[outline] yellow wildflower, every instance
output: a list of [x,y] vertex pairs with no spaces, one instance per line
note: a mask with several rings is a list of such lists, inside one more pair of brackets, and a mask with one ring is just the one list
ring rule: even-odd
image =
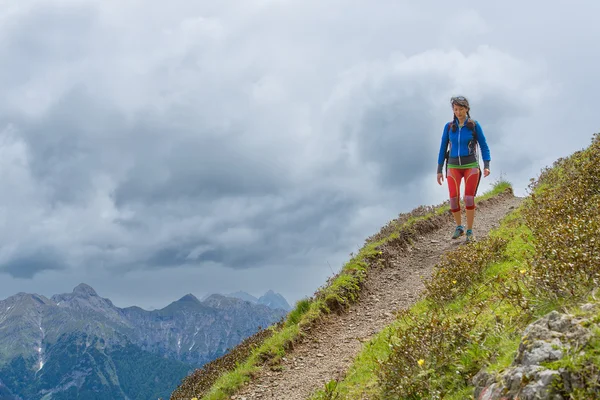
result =
[[423,366],[425,361],[423,359],[419,359],[418,361],[418,365],[421,367]]

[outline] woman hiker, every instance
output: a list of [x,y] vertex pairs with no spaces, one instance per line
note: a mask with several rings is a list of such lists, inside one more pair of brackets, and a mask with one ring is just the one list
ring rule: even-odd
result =
[[473,226],[475,211],[475,197],[481,176],[481,172],[477,155],[477,144],[480,146],[484,163],[483,177],[489,176],[490,151],[481,127],[478,122],[470,118],[469,112],[470,108],[468,100],[464,96],[451,97],[451,103],[453,110],[453,121],[446,124],[443,132],[438,160],[437,177],[438,184],[442,185],[444,177],[442,172],[445,160],[447,160],[446,171],[450,202],[450,209],[457,225],[451,239],[457,239],[466,232],[461,220],[460,193],[461,182],[463,178],[465,183],[464,200],[467,220],[466,239],[467,243],[474,241]]

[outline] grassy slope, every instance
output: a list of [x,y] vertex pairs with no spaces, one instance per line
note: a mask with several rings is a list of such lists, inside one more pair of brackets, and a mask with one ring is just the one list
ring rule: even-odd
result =
[[[217,400],[228,399],[245,382],[249,381],[256,370],[265,364],[272,368],[276,368],[281,358],[295,341],[320,318],[332,312],[341,312],[357,300],[369,268],[374,263],[387,263],[385,255],[379,248],[392,243],[397,246],[408,246],[415,236],[434,229],[449,218],[449,205],[445,203],[435,207],[420,207],[392,221],[382,228],[381,232],[368,239],[362,249],[345,264],[340,272],[319,289],[313,298],[301,300],[289,314],[284,324],[279,327],[272,326],[273,334],[251,352],[245,361],[238,364],[236,368],[221,375],[206,393],[182,392],[180,386],[177,399],[198,397],[207,400]],[[510,183],[503,181],[498,181],[492,190],[478,197],[479,201],[495,197],[510,188]],[[188,383],[187,387],[194,387]]]
[[[380,370],[382,363],[389,358],[393,350],[391,342],[395,340],[402,340],[402,336],[397,333],[407,326],[405,321],[397,319],[394,323],[387,327],[369,342],[365,344],[363,349],[348,372],[345,379],[340,382],[331,382],[324,389],[313,395],[312,399],[361,399],[365,398],[374,399],[381,397],[381,389],[376,371]],[[518,265],[527,246],[521,238],[520,233],[527,234],[526,229],[520,222],[520,209],[503,220],[500,228],[491,234],[500,237],[512,236],[515,240],[508,243],[505,252],[510,255],[506,259],[491,266],[485,272],[484,283],[489,284],[490,277],[501,276]],[[496,357],[498,369],[512,361],[512,356],[518,345],[519,336],[514,334],[514,329],[508,329],[489,339],[487,347],[496,347],[499,351]],[[501,304],[490,304],[486,313],[480,315],[481,322],[487,324],[496,324],[495,315],[504,314],[509,318],[517,317],[514,310]],[[445,313],[454,317],[463,315],[463,303],[472,300],[471,294],[480,291],[486,286],[480,283],[477,287],[445,306]],[[457,366],[465,367],[473,363],[472,357],[488,357],[489,353],[481,349],[472,349],[472,354],[467,353]],[[415,315],[421,315],[433,310],[436,306],[425,300],[421,300],[410,309]],[[489,292],[484,291],[479,298],[484,301],[489,296]],[[465,393],[461,390],[455,398],[464,400]],[[425,360],[428,355],[424,354],[415,357]],[[420,369],[414,368],[418,375]]]
[[[522,331],[529,323],[552,310],[572,309],[578,302],[587,301],[600,280],[600,135],[596,134],[589,148],[557,161],[554,166],[543,171],[539,181],[531,184],[532,193],[520,207],[502,221],[501,226],[490,234],[490,238],[465,252],[461,248],[439,263],[435,274],[426,284],[425,298],[364,346],[342,382],[330,382],[311,399],[376,399],[395,398],[418,399],[424,398],[463,399],[472,398],[473,390],[471,379],[482,367],[492,371],[501,371],[511,363],[520,341]],[[566,366],[576,373],[591,376],[589,386],[574,397],[583,399],[600,395],[596,381],[600,364],[600,331],[583,354],[572,355],[553,367]],[[473,263],[482,257],[489,259],[474,270]],[[445,340],[428,340],[429,335]]]

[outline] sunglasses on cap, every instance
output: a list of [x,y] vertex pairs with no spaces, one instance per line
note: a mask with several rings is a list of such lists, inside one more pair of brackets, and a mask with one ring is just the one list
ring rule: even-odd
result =
[[457,96],[451,98],[451,104],[455,104],[468,107],[469,106],[469,102],[468,101],[464,96]]

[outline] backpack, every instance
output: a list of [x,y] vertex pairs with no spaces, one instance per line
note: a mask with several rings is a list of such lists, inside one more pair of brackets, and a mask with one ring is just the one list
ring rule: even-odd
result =
[[[471,130],[473,135],[474,145],[476,148],[478,142],[476,126],[476,121],[470,118],[469,117],[465,123],[465,126]],[[448,134],[451,128],[453,133],[454,132],[458,129],[458,127],[454,120],[448,124]],[[449,151],[450,140],[448,140],[447,147],[445,155],[445,160],[446,168],[447,170],[447,163],[449,156]]]

